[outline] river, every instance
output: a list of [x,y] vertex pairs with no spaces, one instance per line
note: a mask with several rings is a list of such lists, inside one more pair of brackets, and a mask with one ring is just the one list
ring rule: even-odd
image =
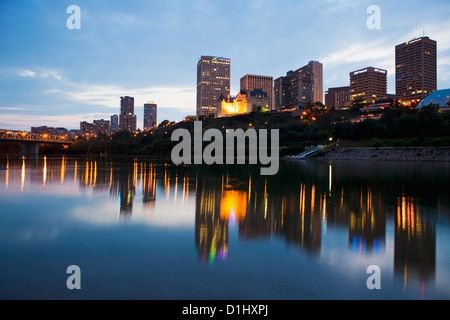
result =
[[[169,161],[140,158],[3,157],[0,162],[0,225],[0,299],[70,299],[223,300],[422,299],[450,299],[450,162],[336,161],[319,160],[281,161],[279,174],[273,176],[261,176],[257,166],[175,166]],[[79,290],[68,288],[69,266],[77,266]],[[369,283],[378,285],[371,289]]]

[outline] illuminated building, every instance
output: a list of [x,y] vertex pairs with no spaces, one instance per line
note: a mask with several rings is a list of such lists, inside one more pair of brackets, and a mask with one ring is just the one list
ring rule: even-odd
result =
[[269,110],[269,99],[266,93],[259,89],[255,89],[252,91],[242,91],[235,97],[228,96],[226,97],[220,97],[217,106],[217,116],[220,117],[230,116],[242,114],[246,114],[256,110],[259,106],[264,110]]
[[240,91],[248,91],[252,92],[255,89],[259,89],[266,93],[268,97],[269,101],[268,106],[271,111],[273,108],[273,77],[257,75],[250,75],[248,74],[240,79]]
[[127,96],[125,97],[121,97],[121,112],[119,118],[120,119],[119,126],[119,130],[124,131],[135,132],[137,128],[137,118],[135,114],[134,113],[134,98],[132,97]]
[[400,100],[406,105],[413,103],[418,103],[437,89],[437,42],[426,37],[421,37],[395,46],[396,72],[396,99]]
[[93,123],[89,123],[85,121],[80,123],[80,134],[87,137],[92,136],[96,136],[102,133],[106,135],[110,135],[110,121],[105,120],[101,119],[103,120],[94,120]]
[[41,127],[31,127],[31,133],[40,134],[59,135],[63,136],[69,134],[69,130],[65,128],[58,128],[43,126],[39,126]]
[[368,67],[350,73],[350,98],[352,102],[357,101],[364,104],[372,104],[379,100],[383,100],[387,99],[387,71],[379,68]]
[[248,107],[247,96],[241,92],[235,97],[231,97],[229,94],[227,97],[220,97],[218,103],[217,112],[217,116],[220,117],[237,115],[241,114],[245,114],[249,112]]
[[434,92],[428,96],[419,104],[418,108],[423,108],[421,107],[427,106],[431,104],[438,105],[441,111],[442,110],[446,110],[446,111],[450,110],[450,89],[446,89],[444,90],[438,90]]
[[277,78],[274,82],[274,109],[293,108],[301,108],[305,107],[307,103],[323,102],[323,65],[317,61],[310,61],[307,65],[295,71],[289,71],[286,76]]
[[333,107],[337,110],[351,106],[350,95],[350,86],[344,86],[346,87],[341,87],[329,88],[325,93],[325,106],[329,109]]
[[271,110],[271,104],[269,95],[264,91],[261,89],[254,89],[251,91],[247,91],[248,110],[255,111],[259,106],[262,110],[269,111]]
[[144,104],[144,130],[146,131],[154,128],[157,127],[157,105],[151,101]]
[[197,119],[201,116],[215,116],[217,112],[217,102],[221,96],[227,96],[230,94],[231,60],[227,58],[216,57],[212,56],[203,56],[198,60],[197,71]]

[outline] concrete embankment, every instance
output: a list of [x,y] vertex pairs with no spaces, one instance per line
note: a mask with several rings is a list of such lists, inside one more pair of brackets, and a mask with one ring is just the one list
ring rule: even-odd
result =
[[333,160],[374,160],[397,161],[450,161],[450,148],[414,147],[401,148],[389,147],[382,147],[378,148],[340,148],[325,150],[323,154],[319,158]]

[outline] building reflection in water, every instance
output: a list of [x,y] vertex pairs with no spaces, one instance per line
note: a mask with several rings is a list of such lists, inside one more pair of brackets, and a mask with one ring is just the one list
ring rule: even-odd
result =
[[142,171],[143,176],[142,181],[143,179],[143,202],[149,211],[153,207],[156,200],[156,172],[155,163],[144,163]]
[[221,207],[223,186],[222,183],[218,183],[217,179],[209,179],[204,176],[198,178],[197,183],[196,211],[195,222],[195,248],[199,261],[212,263],[217,259],[226,259],[228,254],[228,230],[229,226],[228,219],[221,219]]
[[[187,202],[191,193],[196,192],[195,205],[195,248],[199,261],[209,263],[227,258],[229,249],[229,238],[230,226],[237,226],[240,240],[279,238],[307,253],[315,256],[321,253],[322,237],[330,228],[348,230],[348,249],[357,254],[373,255],[385,251],[387,215],[395,222],[394,274],[403,281],[405,290],[411,282],[418,282],[424,288],[425,284],[435,280],[436,266],[436,234],[433,212],[427,212],[427,206],[419,205],[417,197],[399,193],[403,186],[392,178],[391,172],[380,178],[377,184],[372,183],[377,170],[367,167],[357,173],[352,165],[339,165],[302,163],[284,167],[277,176],[263,178],[257,169],[194,167],[177,167],[170,164],[141,159],[109,161],[105,159],[79,159],[43,157],[29,158],[6,158],[2,164],[7,170],[0,173],[6,189],[10,189],[17,185],[20,191],[26,191],[28,183],[37,184],[43,189],[51,184],[63,185],[67,184],[76,185],[82,190],[108,193],[118,201],[118,221],[131,219],[136,195],[142,191],[142,202],[147,212],[154,210],[159,187],[162,200],[174,203]],[[445,197],[439,195],[439,184],[424,186],[415,180],[408,185],[419,195],[431,194],[431,207],[448,208]],[[399,200],[392,205],[392,198]]]
[[353,251],[361,253],[364,251],[370,254],[375,253],[382,248],[384,251],[386,231],[386,217],[380,195],[376,196],[374,195],[372,187],[369,186],[365,188],[361,188],[359,200],[360,202],[358,210],[351,210],[350,214],[349,231],[349,244]]
[[411,196],[403,195],[398,198],[395,219],[395,237],[394,260],[394,272],[403,279],[404,290],[406,291],[409,282],[420,282],[422,299],[424,294],[425,283],[430,282],[434,283],[435,279],[436,259],[436,236],[434,223],[419,213],[415,198]]

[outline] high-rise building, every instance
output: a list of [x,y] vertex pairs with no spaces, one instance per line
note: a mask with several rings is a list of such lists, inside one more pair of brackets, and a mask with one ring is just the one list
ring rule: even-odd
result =
[[240,79],[240,91],[252,91],[255,89],[259,89],[265,92],[269,99],[269,109],[272,110],[273,108],[273,77],[268,76],[254,75],[250,75],[248,74]]
[[144,105],[144,130],[146,131],[155,128],[157,125],[157,105],[152,101],[150,101],[145,104]]
[[274,82],[274,109],[289,108],[301,108],[305,107],[307,103],[323,102],[323,65],[317,61],[310,61],[307,65],[295,71],[289,71],[285,77],[277,78]]
[[406,105],[413,103],[418,103],[437,89],[437,42],[427,37],[421,37],[395,46],[396,66],[396,99],[400,100]]
[[203,116],[215,116],[217,111],[217,102],[221,96],[227,96],[230,94],[231,60],[226,58],[211,56],[203,56],[198,60],[197,71],[197,117]]
[[387,99],[387,71],[379,68],[368,67],[350,73],[350,98],[352,102],[357,101],[364,104],[372,104],[379,100],[383,100]]
[[125,97],[121,97],[121,112],[120,117],[119,128],[122,132],[123,131],[135,132],[137,128],[137,118],[135,114],[134,113],[134,98],[132,97],[127,96]]
[[329,88],[325,93],[325,105],[328,109],[333,107],[337,110],[343,108],[351,106],[350,95],[350,86],[344,86],[346,87],[341,87]]
[[111,132],[115,132],[119,131],[119,116],[117,115],[112,115],[111,118]]

